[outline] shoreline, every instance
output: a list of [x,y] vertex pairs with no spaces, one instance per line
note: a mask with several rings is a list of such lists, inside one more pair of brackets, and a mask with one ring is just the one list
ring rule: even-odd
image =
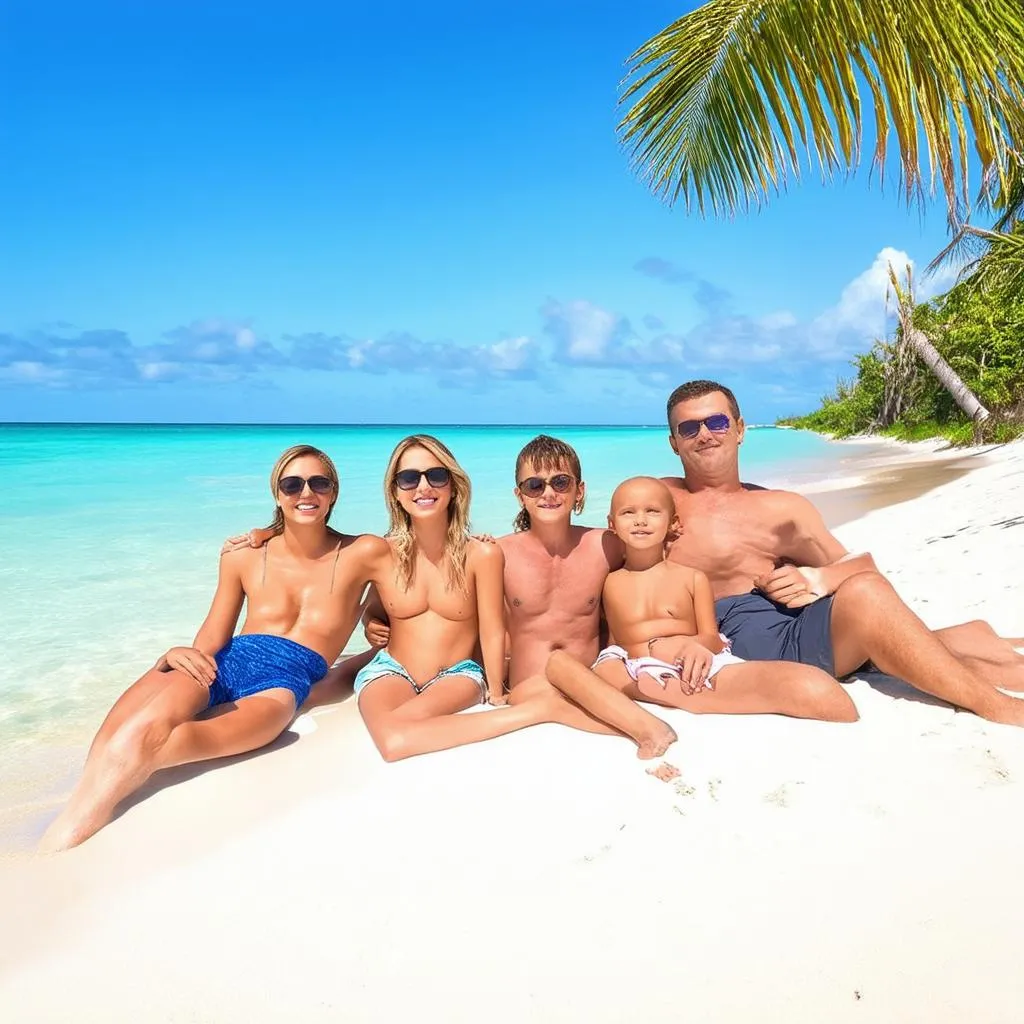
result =
[[[352,701],[306,713],[272,748],[216,768],[203,764],[171,773],[84,847],[53,859],[10,854],[0,859],[0,895],[14,923],[0,938],[0,1000],[17,1020],[151,1021],[392,1020],[413,1015],[449,1021],[653,1020],[901,1022],[1015,1021],[1024,992],[1016,955],[1024,940],[1024,917],[1017,897],[1024,833],[1014,827],[1024,795],[1024,744],[1019,730],[988,723],[900,687],[855,680],[848,686],[862,719],[853,725],[663,712],[681,737],[668,756],[683,772],[673,785],[652,779],[628,742],[544,725],[484,744],[388,765],[377,758]],[[836,531],[850,550],[869,550],[914,608],[933,627],[984,616],[1008,636],[1023,633],[1018,584],[1024,572],[1024,443],[965,454],[970,472],[935,453],[911,452],[912,485],[900,489],[896,464],[866,466],[868,496]],[[856,504],[845,488],[836,492],[840,516]],[[200,955],[218,965],[197,975]],[[878,504],[887,485],[897,500]]]
[[[911,501],[977,468],[992,447],[949,450],[939,438],[934,442],[904,442],[867,436],[833,441],[836,446],[849,446],[852,454],[838,463],[814,459],[798,463],[781,473],[754,474],[755,481],[798,491],[814,502],[831,530],[889,506]],[[93,734],[94,722],[87,727],[38,742],[18,744],[0,756],[5,782],[0,788],[0,856],[23,855],[32,848],[43,824],[77,778],[82,759]],[[352,654],[367,648],[357,632],[345,653]]]

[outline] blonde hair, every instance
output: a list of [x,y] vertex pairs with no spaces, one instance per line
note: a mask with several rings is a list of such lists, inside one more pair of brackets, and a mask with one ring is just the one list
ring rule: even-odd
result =
[[273,530],[276,536],[284,531],[284,517],[279,503],[277,503],[279,483],[287,466],[295,459],[307,456],[316,457],[321,463],[325,475],[334,485],[334,495],[325,518],[325,525],[329,520],[339,496],[340,486],[339,476],[336,467],[328,455],[321,450],[310,445],[300,444],[286,449],[279,457],[272,468],[270,476],[270,488],[276,504],[273,519],[268,528]]
[[[525,445],[516,458],[515,482],[518,489],[521,474],[527,462],[542,470],[557,470],[567,466],[578,484],[582,483],[582,475],[580,459],[574,448],[567,443],[549,435],[540,434]],[[529,512],[523,506],[513,521],[514,532],[529,531],[531,523]],[[584,500],[580,499],[573,505],[573,511],[577,514],[582,513],[584,506]]]
[[466,575],[465,571],[469,533],[469,514],[471,495],[470,479],[445,444],[431,435],[417,434],[405,438],[398,443],[389,460],[384,479],[384,494],[390,520],[388,537],[392,539],[397,562],[399,580],[406,589],[412,584],[415,571],[415,541],[411,518],[398,500],[396,477],[400,460],[407,451],[413,448],[422,448],[431,454],[441,466],[449,471],[451,494],[447,510],[448,526],[445,544],[446,584],[449,589],[466,590]]

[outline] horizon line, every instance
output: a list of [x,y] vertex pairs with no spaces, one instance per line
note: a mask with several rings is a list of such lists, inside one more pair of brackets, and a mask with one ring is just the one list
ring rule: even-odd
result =
[[[421,426],[433,428],[483,428],[506,429],[583,428],[619,429],[667,429],[667,424],[571,423],[423,423],[418,424],[394,422],[367,423],[355,422],[257,422],[155,421],[0,421],[0,427],[36,426],[41,427],[71,427],[75,426],[92,427],[266,427],[307,428],[330,427],[384,428]],[[746,424],[747,429],[784,429],[773,423]]]

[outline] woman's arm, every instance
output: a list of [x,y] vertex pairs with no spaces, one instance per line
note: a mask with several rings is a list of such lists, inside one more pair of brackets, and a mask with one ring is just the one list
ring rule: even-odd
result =
[[241,571],[246,555],[237,554],[221,555],[217,587],[209,612],[194,639],[192,647],[174,647],[160,657],[154,667],[159,671],[180,670],[193,677],[199,683],[209,685],[215,680],[217,668],[214,656],[231,638],[244,600]]
[[364,636],[373,648],[387,647],[390,636],[390,621],[375,584],[371,584],[363,604],[361,619],[364,629]]
[[503,576],[504,572],[504,554],[498,545],[474,544],[474,555],[478,626],[485,676],[487,680],[489,703],[504,703],[505,634]]

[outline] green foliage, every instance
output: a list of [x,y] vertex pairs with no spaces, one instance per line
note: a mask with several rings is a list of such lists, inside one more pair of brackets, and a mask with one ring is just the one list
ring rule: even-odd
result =
[[[1024,434],[1024,293],[985,293],[960,285],[941,297],[919,306],[914,313],[914,325],[925,333],[936,348],[993,415],[981,428],[984,440],[1001,441]],[[835,394],[824,398],[822,407],[809,415],[784,421],[790,425],[843,437],[878,430],[906,441],[942,435],[955,443],[968,443],[974,438],[974,429],[949,394],[923,365],[915,364],[913,376],[906,384],[907,404],[897,423],[884,428],[881,424],[886,374],[886,368],[901,340],[898,331],[895,344],[877,343],[870,353],[855,358],[856,377],[839,383]]]
[[731,213],[765,201],[810,163],[826,178],[850,171],[860,163],[864,128],[872,125],[874,168],[885,168],[888,148],[898,151],[901,184],[907,198],[923,196],[940,181],[951,217],[972,205],[967,168],[976,163],[984,180],[1002,189],[1016,140],[1024,137],[1024,52],[1020,0],[760,0],[709,0],[661,31],[632,55],[622,102],[629,106],[620,126],[623,141],[652,189],[671,203],[679,199],[703,212]]

